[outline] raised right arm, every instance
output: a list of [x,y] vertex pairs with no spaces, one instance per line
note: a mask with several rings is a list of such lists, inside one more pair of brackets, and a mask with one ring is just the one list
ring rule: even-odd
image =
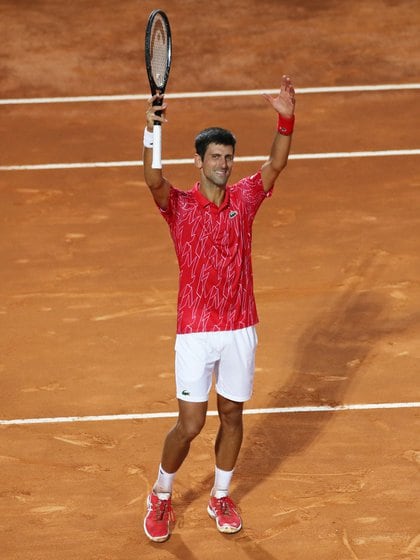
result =
[[[171,185],[163,176],[161,169],[152,169],[152,162],[153,152],[152,147],[143,146],[143,168],[145,181],[151,192],[155,201],[160,208],[164,210],[168,209],[170,190]],[[152,134],[154,121],[165,122],[165,113],[167,106],[164,102],[162,105],[153,105],[158,96],[153,96],[149,101],[148,109],[146,115],[145,144],[148,144],[147,139],[148,133]],[[162,116],[156,116],[156,111],[162,111]]]

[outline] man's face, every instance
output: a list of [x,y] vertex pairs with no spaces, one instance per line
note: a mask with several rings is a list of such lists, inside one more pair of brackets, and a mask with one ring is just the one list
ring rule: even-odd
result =
[[209,183],[219,187],[224,187],[226,185],[232,170],[234,154],[234,150],[232,146],[228,146],[219,144],[211,143],[206,150],[203,161],[199,156],[196,156],[196,165],[200,168],[202,173]]

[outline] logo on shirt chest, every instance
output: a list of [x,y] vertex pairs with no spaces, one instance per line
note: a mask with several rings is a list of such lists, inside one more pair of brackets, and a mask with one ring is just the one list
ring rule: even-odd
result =
[[229,212],[229,218],[231,219],[235,218],[238,214],[238,212],[234,210],[233,210]]

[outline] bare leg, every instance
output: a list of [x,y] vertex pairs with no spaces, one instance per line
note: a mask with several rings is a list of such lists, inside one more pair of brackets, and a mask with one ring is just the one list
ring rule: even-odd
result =
[[185,401],[178,400],[179,412],[177,423],[168,434],[165,440],[158,477],[147,500],[147,513],[144,520],[144,530],[149,539],[155,542],[164,542],[170,537],[170,526],[174,519],[171,500],[172,486],[175,474],[182,464],[188,453],[191,442],[200,432],[205,423],[207,407],[207,402],[201,403],[189,403]]
[[234,469],[238,457],[242,442],[243,436],[243,403],[232,401],[218,395],[218,410],[220,421],[220,427],[217,436],[215,445],[216,465],[219,469],[226,471],[230,471]]
[[181,400],[178,400],[179,412],[177,423],[168,434],[165,440],[162,455],[161,463],[162,467],[166,472],[171,473],[177,472],[188,454],[192,440],[200,433],[205,423],[208,402],[198,403],[193,403]]

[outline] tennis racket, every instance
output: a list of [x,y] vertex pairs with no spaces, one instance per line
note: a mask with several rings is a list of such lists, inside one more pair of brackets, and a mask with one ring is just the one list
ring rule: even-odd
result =
[[[155,10],[150,14],[146,28],[145,43],[145,56],[146,68],[152,96],[158,94],[163,95],[165,91],[169,75],[171,63],[172,47],[171,32],[168,18],[162,10]],[[152,168],[157,169],[162,169],[161,154],[162,148],[161,123],[154,120],[153,135],[153,153]],[[162,104],[163,98],[156,100],[156,104]],[[161,112],[156,113],[159,117]]]

